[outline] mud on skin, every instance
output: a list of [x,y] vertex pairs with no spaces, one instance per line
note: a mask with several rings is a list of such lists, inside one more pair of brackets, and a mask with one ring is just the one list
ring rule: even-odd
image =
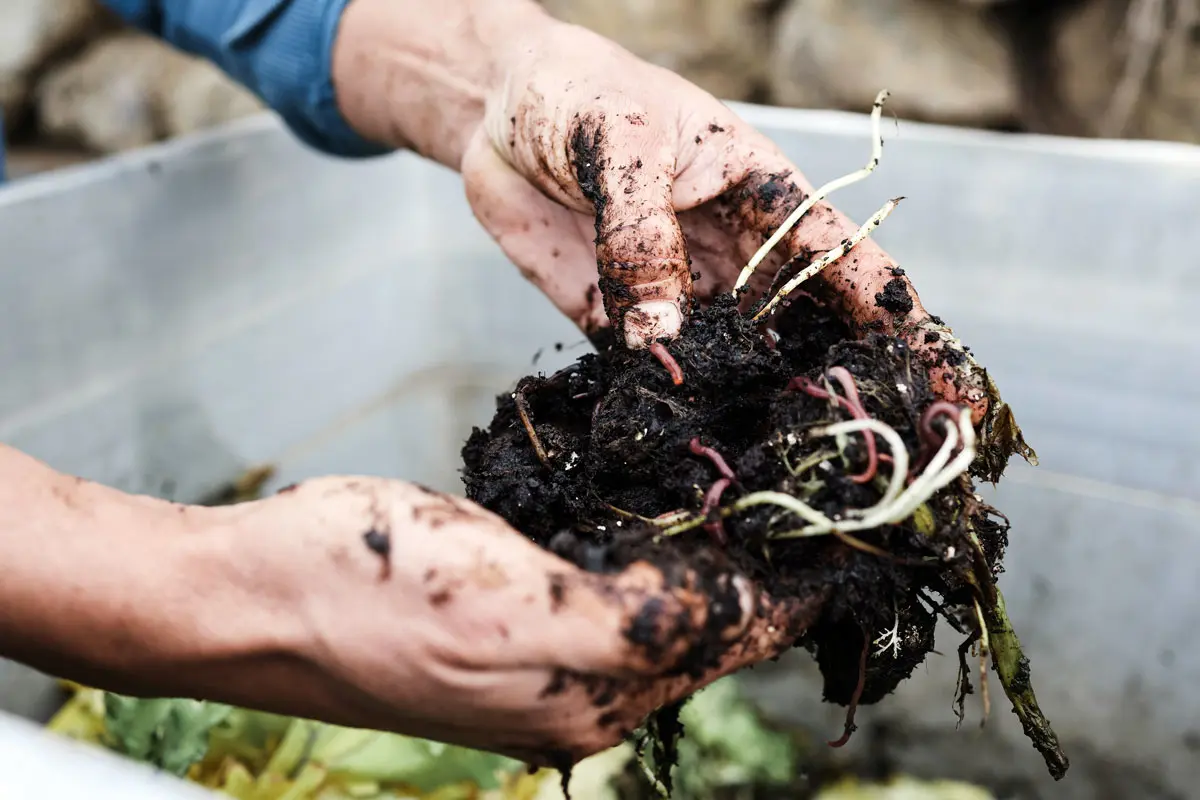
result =
[[[937,615],[956,621],[972,608],[973,595],[959,575],[968,568],[967,520],[974,526],[994,575],[1007,545],[1007,527],[976,499],[967,481],[953,483],[928,501],[933,526],[920,532],[912,521],[862,533],[861,540],[886,554],[867,553],[830,536],[771,541],[770,534],[799,527],[797,518],[771,506],[756,507],[723,519],[724,546],[703,526],[667,538],[647,519],[681,510],[699,512],[712,485],[723,477],[719,468],[692,443],[696,439],[721,455],[736,476],[723,491],[721,506],[755,490],[778,490],[797,496],[826,515],[871,505],[881,496],[878,484],[854,482],[867,460],[861,435],[848,436],[842,456],[833,440],[788,435],[815,425],[846,420],[847,413],[803,391],[786,391],[790,379],[801,375],[820,383],[825,372],[836,365],[850,370],[867,413],[893,426],[914,456],[921,451],[919,416],[933,400],[925,363],[901,339],[876,333],[857,341],[832,309],[809,297],[798,297],[776,318],[777,344],[745,320],[727,295],[709,308],[692,312],[683,335],[668,346],[687,379],[678,386],[651,353],[617,347],[586,355],[554,375],[526,378],[521,389],[530,422],[547,458],[539,460],[511,394],[501,395],[490,427],[474,430],[463,450],[466,496],[502,517],[537,544],[594,573],[612,573],[639,559],[650,560],[674,581],[690,571],[711,599],[709,621],[694,647],[674,670],[702,674],[727,647],[719,632],[738,611],[727,589],[729,572],[737,571],[758,582],[776,599],[823,603],[817,619],[797,641],[814,655],[825,679],[825,699],[843,705],[878,702],[910,675],[932,649]],[[864,676],[859,667],[865,644],[894,629],[896,646],[879,656],[873,644]],[[650,642],[636,622],[625,633],[635,644]],[[788,470],[806,462],[812,466],[797,476]],[[880,481],[890,465],[879,464]]]

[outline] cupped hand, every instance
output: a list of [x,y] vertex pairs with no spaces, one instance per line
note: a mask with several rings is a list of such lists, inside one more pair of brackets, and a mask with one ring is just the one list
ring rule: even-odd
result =
[[775,602],[733,571],[665,570],[640,561],[611,576],[583,572],[512,530],[499,518],[467,501],[408,484],[369,478],[323,478],[240,510],[238,528],[256,531],[258,551],[286,586],[275,594],[293,598],[280,613],[303,621],[303,634],[288,656],[302,666],[288,679],[254,687],[254,704],[352,726],[395,731],[506,754],[539,765],[565,766],[620,742],[648,713],[746,665],[775,656],[792,645],[819,612],[823,598],[815,595],[804,604]]
[[[476,216],[526,276],[589,335],[610,325],[632,349],[679,335],[693,295],[703,302],[732,286],[743,265],[814,188],[776,146],[717,99],[673,73],[640,60],[613,43],[577,26],[553,25],[510,59],[501,87],[486,97],[484,121],[469,145],[461,166],[469,199]],[[926,311],[907,277],[878,245],[868,239],[804,287],[834,304],[857,332],[893,330],[930,355],[934,388],[947,400],[970,404],[980,420],[988,404],[981,378],[957,352],[948,359],[937,355],[944,347],[962,351],[948,329]],[[762,264],[750,285],[752,293],[764,291],[782,265],[802,266],[850,237],[859,226],[822,201],[809,211]]]

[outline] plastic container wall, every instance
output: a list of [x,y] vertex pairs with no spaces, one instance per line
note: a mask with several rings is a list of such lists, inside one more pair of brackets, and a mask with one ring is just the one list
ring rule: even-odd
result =
[[[10,184],[0,194],[0,439],[65,470],[133,491],[195,499],[259,462],[280,466],[269,489],[312,475],[349,472],[406,477],[457,491],[459,450],[472,425],[490,419],[493,396],[535,367],[549,371],[578,355],[583,339],[519,274],[473,220],[456,175],[406,155],[365,163],[336,162],[302,149],[268,116],[161,147]],[[838,195],[834,202],[860,220],[893,195],[907,198],[876,236],[907,267],[928,308],[946,318],[994,375],[1042,461],[1037,470],[1016,463],[992,499],[1014,522],[1006,573],[999,581],[1032,662],[1035,687],[1074,764],[1064,783],[1052,785],[993,681],[993,719],[981,733],[975,716],[956,731],[952,710],[956,638],[944,636],[937,656],[894,696],[860,715],[860,731],[839,757],[1010,786],[1019,797],[1187,797],[1200,781],[1200,596],[1193,577],[1200,558],[1200,346],[1188,334],[1200,296],[1200,149],[1174,145],[1089,142],[993,135],[903,123],[889,131],[883,164],[873,178]],[[866,117],[738,106],[818,182],[859,167],[870,152]],[[823,707],[808,657],[800,654],[746,675],[775,714],[810,725],[821,739],[837,737],[842,709]],[[55,700],[44,677],[0,663],[0,707],[24,716],[44,716]],[[0,762],[43,748],[42,739],[0,729]]]

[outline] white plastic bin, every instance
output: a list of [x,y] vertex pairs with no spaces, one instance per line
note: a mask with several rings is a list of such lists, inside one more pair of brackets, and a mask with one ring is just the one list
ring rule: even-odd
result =
[[[7,185],[0,198],[0,439],[65,470],[133,491],[193,499],[259,462],[281,466],[269,489],[307,476],[351,472],[406,477],[457,491],[459,449],[471,426],[490,419],[493,399],[546,348],[538,369],[552,369],[579,354],[583,339],[514,269],[471,217],[457,175],[407,155],[362,163],[337,162],[303,149],[268,115],[208,134]],[[1043,463],[1036,471],[1015,463],[993,501],[1013,519],[1012,546],[1000,584],[1032,661],[1035,688],[1074,765],[1064,782],[1054,785],[993,684],[993,719],[981,733],[975,716],[955,730],[953,637],[895,696],[860,714],[860,732],[837,758],[986,782],[1003,797],[1184,798],[1200,793],[1200,413],[1200,346],[1192,337],[1200,296],[1200,148],[1166,144],[1089,142],[989,134],[904,123],[889,130],[883,165],[873,178],[838,195],[834,201],[860,220],[891,195],[909,198],[876,235],[910,272],[928,308],[946,318],[992,371]],[[738,106],[818,182],[858,167],[869,153],[867,117]],[[823,706],[809,659],[800,654],[746,675],[771,712],[836,737],[843,709]],[[57,781],[78,774],[81,795],[96,789],[79,755],[0,718],[0,796],[32,796],[9,784],[63,767]],[[42,719],[54,701],[47,679],[0,663],[0,709]]]

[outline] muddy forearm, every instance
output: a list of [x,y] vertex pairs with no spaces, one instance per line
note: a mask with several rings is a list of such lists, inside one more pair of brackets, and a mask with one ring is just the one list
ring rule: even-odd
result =
[[52,470],[39,462],[0,444],[0,609],[0,656],[16,659],[49,673],[123,691],[187,691],[188,669],[234,653],[248,653],[267,644],[254,641],[262,627],[245,570],[234,565],[222,512],[129,495]]
[[554,22],[533,0],[444,0],[438,3],[396,2],[389,0],[352,0],[343,16],[333,52],[332,72],[339,107],[350,125],[366,138],[395,147],[407,147],[457,170],[470,137],[483,118],[485,96],[503,81],[507,59],[531,33]]

